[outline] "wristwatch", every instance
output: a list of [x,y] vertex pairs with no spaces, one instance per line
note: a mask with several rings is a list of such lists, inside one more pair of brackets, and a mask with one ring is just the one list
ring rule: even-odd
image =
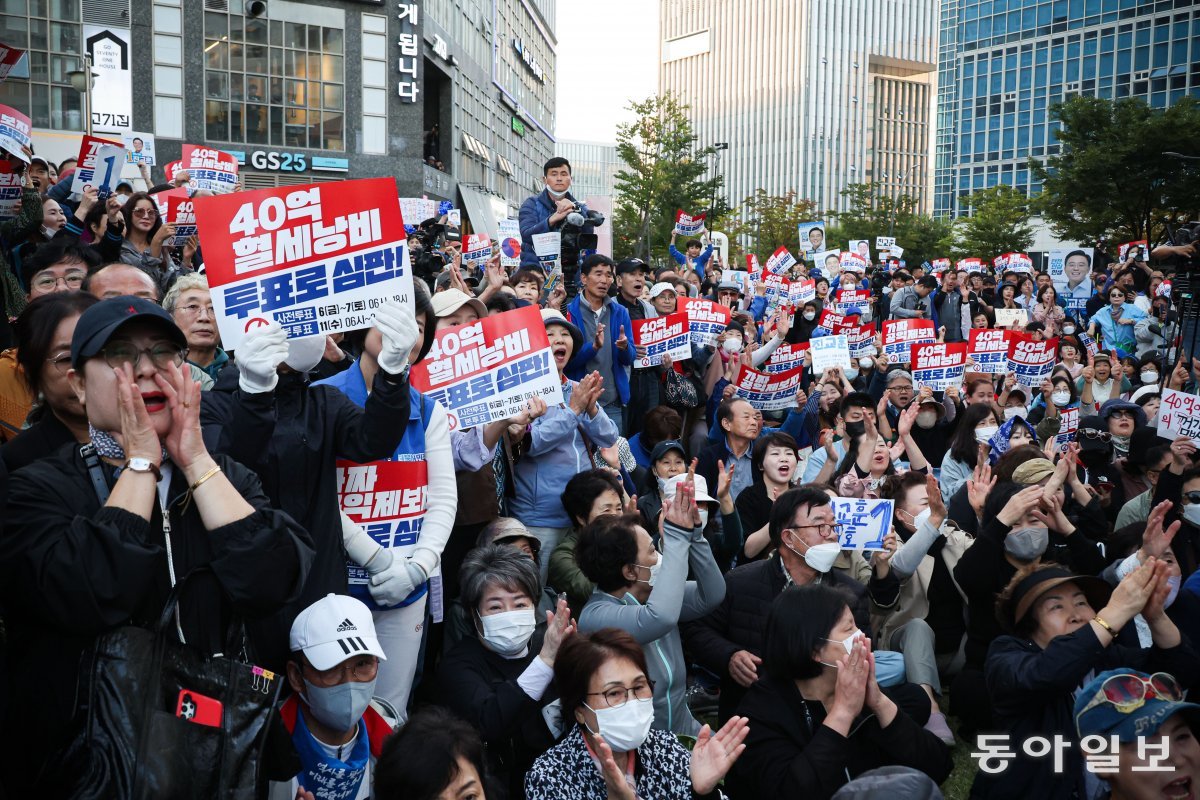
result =
[[161,479],[161,473],[158,466],[148,459],[140,457],[132,457],[127,462],[124,468],[131,471],[141,473],[152,473],[157,481]]

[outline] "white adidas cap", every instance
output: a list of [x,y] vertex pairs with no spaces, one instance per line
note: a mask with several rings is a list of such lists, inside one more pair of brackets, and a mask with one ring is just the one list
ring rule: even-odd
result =
[[291,652],[301,651],[316,670],[325,671],[352,657],[364,654],[376,655],[383,660],[387,658],[377,639],[371,612],[365,604],[353,597],[331,593],[303,610],[296,618],[291,626],[289,639]]

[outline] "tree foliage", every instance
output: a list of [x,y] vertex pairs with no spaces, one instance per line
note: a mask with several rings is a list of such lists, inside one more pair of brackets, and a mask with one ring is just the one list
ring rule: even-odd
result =
[[807,199],[798,199],[796,192],[790,191],[782,196],[767,194],[766,190],[759,188],[753,196],[746,197],[730,215],[725,226],[725,231],[730,239],[732,248],[735,240],[743,253],[755,253],[763,260],[781,246],[786,246],[796,257],[800,257],[798,236],[800,223],[821,218],[815,203]]
[[989,258],[1007,252],[1024,252],[1032,247],[1035,231],[1030,223],[1031,203],[1024,193],[1005,183],[971,193],[968,200],[972,215],[958,218],[954,224],[953,257],[975,256]]
[[[615,255],[619,258],[635,256],[648,260],[666,258],[675,213],[679,208],[693,214],[709,209],[709,227],[729,209],[719,195],[723,180],[719,177],[708,176],[713,147],[697,147],[693,130],[686,114],[687,106],[669,93],[630,103],[629,108],[638,116],[635,121],[619,125],[617,131],[617,154],[624,167],[615,174],[616,205],[613,223]],[[717,207],[710,209],[715,195]]]
[[827,239],[832,246],[844,248],[851,239],[869,239],[874,244],[875,237],[891,235],[904,250],[903,258],[907,264],[914,264],[949,255],[952,225],[947,221],[919,213],[919,202],[909,195],[892,196],[887,190],[872,183],[857,183],[849,185],[839,193],[846,201],[846,210],[826,212],[828,217],[837,221],[827,228]]
[[1110,99],[1076,96],[1051,108],[1063,127],[1056,136],[1063,145],[1062,152],[1042,162],[1031,161],[1032,172],[1044,185],[1038,204],[1057,235],[1067,241],[1094,242],[1106,238],[1119,242],[1148,239],[1153,243],[1165,240],[1164,221],[1183,222],[1198,209],[1197,170],[1186,162],[1163,154],[1169,152],[1200,156],[1200,102],[1189,96],[1164,109],[1152,108],[1142,99]]

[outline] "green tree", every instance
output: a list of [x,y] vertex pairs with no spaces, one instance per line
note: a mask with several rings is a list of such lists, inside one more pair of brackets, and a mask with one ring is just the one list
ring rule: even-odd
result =
[[875,237],[889,235],[894,237],[898,245],[904,248],[904,260],[909,264],[917,264],[949,254],[952,229],[949,222],[920,213],[918,200],[908,195],[891,196],[884,188],[871,183],[848,184],[839,194],[848,201],[846,211],[830,211],[826,214],[837,221],[827,229],[827,239],[832,246],[845,247],[848,241],[856,239],[869,239],[874,243]]
[[1117,242],[1147,239],[1154,243],[1164,240],[1164,220],[1185,221],[1197,210],[1197,174],[1187,163],[1163,154],[1169,152],[1200,154],[1200,101],[1188,96],[1166,108],[1156,109],[1139,99],[1116,100],[1079,96],[1051,107],[1062,126],[1056,137],[1063,145],[1062,151],[1043,162],[1031,160],[1031,170],[1044,187],[1038,203],[1056,235],[1068,241],[1094,242],[1106,237]]
[[968,200],[972,215],[960,218],[954,223],[953,257],[976,256],[989,259],[1004,252],[1020,252],[1028,250],[1034,242],[1034,229],[1030,223],[1031,203],[1024,193],[1004,183],[971,193]]
[[[743,253],[756,253],[764,264],[766,258],[781,246],[786,246],[797,259],[801,256],[798,239],[800,223],[819,218],[815,203],[806,199],[797,199],[796,191],[788,191],[784,196],[768,195],[766,190],[759,188],[752,196],[746,197],[730,215],[724,229],[732,242],[737,241]],[[744,262],[743,258],[736,261],[731,258],[731,263],[740,267]]]
[[694,214],[708,209],[708,228],[713,229],[728,207],[718,193],[724,181],[719,177],[705,177],[714,151],[712,147],[697,147],[694,132],[686,114],[688,107],[669,93],[630,103],[629,107],[637,116],[637,121],[619,125],[617,131],[617,154],[624,166],[615,176],[616,205],[613,223],[615,255],[619,258],[635,256],[648,260],[666,258],[675,213],[679,208]]

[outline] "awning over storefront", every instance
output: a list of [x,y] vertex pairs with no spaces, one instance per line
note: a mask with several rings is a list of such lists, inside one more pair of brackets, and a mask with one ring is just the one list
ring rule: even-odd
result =
[[460,183],[458,188],[462,199],[462,208],[469,219],[475,232],[485,234],[495,241],[499,239],[499,221],[507,217],[508,213],[507,203],[500,197]]

